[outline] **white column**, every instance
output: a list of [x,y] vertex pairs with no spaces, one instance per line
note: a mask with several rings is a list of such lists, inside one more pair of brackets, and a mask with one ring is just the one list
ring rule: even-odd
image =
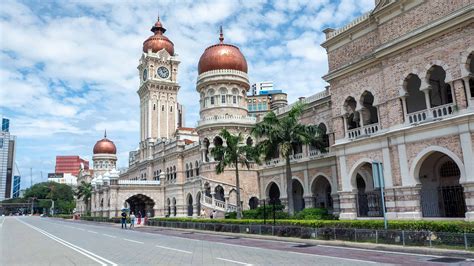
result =
[[347,122],[347,118],[346,114],[342,116],[343,120],[344,132],[345,138],[348,138],[348,129]]
[[474,106],[474,101],[472,97],[474,97],[474,95],[471,95],[469,79],[471,78],[469,76],[464,78],[463,79],[466,92],[466,98],[467,96],[466,102],[467,100],[468,107],[473,108]]
[[169,135],[169,114],[170,116],[169,111],[169,99],[167,99],[165,108],[166,120],[166,138],[167,138],[171,137]]
[[[403,96],[401,97],[403,110],[404,120],[405,123],[409,123],[408,114],[407,106],[406,101],[406,96]],[[379,121],[380,123],[380,120]]]
[[212,203],[212,207],[215,208],[215,192],[213,192],[215,191],[211,192]]
[[150,98],[147,103],[147,111],[148,117],[147,121],[148,127],[148,138],[151,138],[152,136],[152,132],[151,127],[152,129],[152,104]]
[[389,188],[393,187],[392,168],[391,164],[389,148],[388,147],[384,147],[382,150],[383,164],[383,170],[385,187]]
[[457,104],[456,99],[456,97],[454,85],[454,81],[449,81],[451,82],[447,82],[450,86],[452,96],[453,100],[453,104],[455,105]]
[[470,133],[467,124],[466,127],[467,131],[464,132],[460,134],[460,138],[463,157],[464,166],[466,175],[465,180],[461,180],[461,182],[474,182],[474,166],[473,145]]
[[311,189],[309,184],[309,180],[308,171],[306,168],[303,172],[304,176],[304,181],[303,179],[304,185],[304,197],[311,197]]
[[402,180],[402,186],[412,186],[416,185],[416,182],[414,178],[410,176],[409,168],[408,163],[406,152],[406,145],[404,144],[399,144],[398,147],[398,152],[400,168],[400,172]]
[[342,189],[342,191],[348,192],[352,191],[352,187],[351,183],[350,176],[348,176],[346,162],[346,157],[347,156],[343,155],[339,157],[340,170]]
[[431,110],[431,103],[429,93],[431,89],[429,86],[427,88],[421,89],[424,93],[425,95],[425,99],[427,114],[427,119],[431,119],[433,116]]

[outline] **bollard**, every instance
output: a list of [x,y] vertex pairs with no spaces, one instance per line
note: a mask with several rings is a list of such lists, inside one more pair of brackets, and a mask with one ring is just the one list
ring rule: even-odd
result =
[[465,249],[467,250],[468,249],[468,245],[466,232],[464,232],[464,239]]
[[402,231],[402,243],[404,247],[405,245],[405,234],[403,229]]

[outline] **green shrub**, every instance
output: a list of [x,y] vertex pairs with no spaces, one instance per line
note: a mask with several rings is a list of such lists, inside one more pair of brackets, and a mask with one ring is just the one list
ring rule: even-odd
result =
[[53,217],[65,219],[72,219],[73,217],[73,215],[69,214],[56,214],[58,215],[54,215]]
[[328,213],[328,210],[324,208],[306,208],[296,214],[293,218],[295,219],[302,220],[334,220],[334,217]]
[[[474,233],[474,222],[454,221],[389,221],[388,225],[389,229],[396,230],[428,231],[439,232],[461,232]],[[346,228],[369,229],[384,229],[384,224],[383,220],[299,220],[279,219],[275,221],[275,225],[280,226],[293,226],[319,228]],[[151,221],[187,222],[198,223],[211,223],[234,224],[263,224],[263,219],[243,219],[239,220],[235,219],[204,219],[182,218],[151,218]],[[273,220],[267,220],[267,224],[272,224]]]
[[284,210],[284,206],[282,205],[275,205],[275,210],[273,210],[273,206],[272,205],[268,205],[264,207],[262,206],[257,207],[256,209],[243,211],[243,217],[246,219],[263,219],[265,214],[266,219],[273,219],[273,211],[275,211],[275,219],[288,219],[289,215]]

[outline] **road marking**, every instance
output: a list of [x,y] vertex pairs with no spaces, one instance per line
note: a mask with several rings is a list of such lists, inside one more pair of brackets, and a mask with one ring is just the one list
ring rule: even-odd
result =
[[116,238],[116,236],[105,234],[102,235],[113,238]]
[[98,232],[87,230],[87,232],[98,234]]
[[373,250],[366,249],[360,248],[345,247],[341,247],[325,245],[318,245],[316,246],[322,247],[339,249],[343,249],[354,250],[370,252],[385,253],[397,254],[404,255],[419,256],[424,257],[443,258],[443,256],[432,255],[422,254],[410,253],[393,251]]
[[3,219],[0,225],[0,227],[3,227],[3,225],[6,219],[6,217],[3,217]]
[[136,243],[143,244],[145,243],[143,242],[137,241],[125,238],[122,239],[124,240]]
[[74,250],[83,255],[95,261],[104,266],[109,264],[115,266],[117,266],[117,264],[98,255],[82,248],[77,246],[58,237],[54,235],[49,233],[46,231],[32,225],[17,218],[18,221],[31,228],[46,236],[55,241],[69,248]]
[[303,253],[291,251],[286,251],[289,253],[300,255],[305,255],[318,257],[334,259],[337,259],[349,261],[359,262],[373,264],[379,264],[379,262],[370,261],[366,260],[353,259],[340,257],[335,256],[319,255],[317,254]]
[[178,249],[176,249],[168,247],[156,245],[156,247],[164,249],[172,250],[185,253],[190,254],[192,254],[192,252]]
[[85,229],[81,228],[75,228],[82,231],[87,231]]
[[221,258],[216,258],[216,259],[225,261],[234,263],[239,264],[251,266],[253,264],[250,264],[246,263],[233,260]]

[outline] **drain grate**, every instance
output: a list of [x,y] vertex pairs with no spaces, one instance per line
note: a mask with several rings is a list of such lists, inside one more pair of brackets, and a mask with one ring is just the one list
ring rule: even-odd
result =
[[435,262],[448,263],[455,263],[465,261],[465,259],[459,258],[444,257],[440,258],[437,258],[428,260],[431,262]]
[[194,234],[194,232],[184,232],[186,233],[181,233],[184,234]]
[[227,238],[223,238],[226,239],[240,239],[240,237],[225,237]]
[[295,245],[292,247],[301,248],[312,247],[315,245],[307,244],[298,244],[300,245]]

